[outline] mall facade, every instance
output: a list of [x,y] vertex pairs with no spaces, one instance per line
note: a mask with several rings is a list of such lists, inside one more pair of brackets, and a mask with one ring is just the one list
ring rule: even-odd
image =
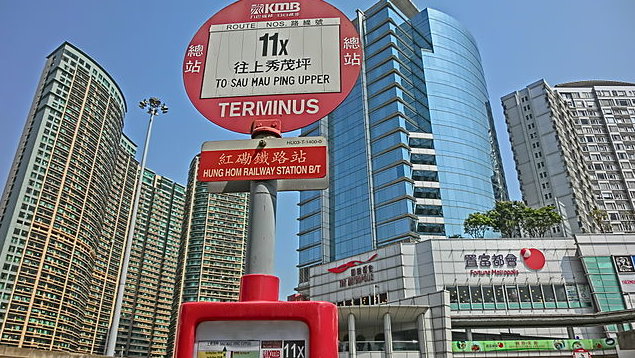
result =
[[617,332],[631,329],[629,322],[635,321],[635,235],[595,234],[568,238],[478,239],[431,239],[416,243],[398,243],[311,268],[306,299],[333,302],[339,307],[340,357],[492,357],[517,357],[538,356],[571,357],[573,349],[582,348],[591,351],[594,357],[617,357]]

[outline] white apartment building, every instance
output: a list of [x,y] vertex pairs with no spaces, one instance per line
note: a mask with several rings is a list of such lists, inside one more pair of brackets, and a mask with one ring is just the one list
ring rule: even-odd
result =
[[564,223],[553,235],[560,236],[575,233],[604,232],[635,232],[635,178],[633,172],[635,161],[635,133],[633,121],[635,117],[635,84],[611,81],[586,81],[566,83],[551,87],[543,79],[503,97],[502,101],[524,201],[531,207],[554,205],[566,219]]

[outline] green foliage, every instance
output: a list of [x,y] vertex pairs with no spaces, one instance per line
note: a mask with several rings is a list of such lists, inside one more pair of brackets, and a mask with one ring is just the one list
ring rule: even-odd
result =
[[536,209],[528,208],[524,221],[524,228],[529,237],[544,237],[544,234],[550,230],[554,226],[562,222],[562,217],[556,212],[554,206],[547,206]]
[[469,215],[464,222],[464,232],[470,235],[475,238],[483,238],[485,233],[488,229],[492,227],[493,222],[491,218],[486,214],[477,212]]
[[492,229],[497,232],[501,233],[502,237],[508,238],[515,237],[520,237],[521,231],[521,224],[527,208],[524,203],[517,201],[499,201],[495,203],[495,208],[487,212],[487,215],[491,217],[493,221]]
[[521,237],[523,234],[531,237],[542,237],[554,226],[558,224],[562,221],[562,217],[555,211],[555,207],[551,206],[547,206],[536,209],[528,207],[522,202],[518,201],[498,201],[492,210],[485,213],[476,212],[469,215],[464,222],[464,231],[473,237],[478,238],[482,238],[487,230],[490,229],[496,232],[500,232],[502,237]]
[[612,230],[612,229],[609,222],[609,216],[607,212],[596,207],[591,212],[591,216],[593,219],[595,223],[599,228],[601,233],[605,233],[613,231]]

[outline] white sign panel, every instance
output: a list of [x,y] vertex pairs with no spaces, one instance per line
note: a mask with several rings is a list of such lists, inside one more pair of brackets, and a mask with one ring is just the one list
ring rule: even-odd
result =
[[339,43],[340,35],[340,18],[324,18],[322,19],[288,20],[236,23],[211,25],[201,98],[214,98],[269,95],[304,94],[341,92]]
[[573,358],[591,358],[592,356],[590,352],[585,350],[583,351],[574,351],[573,354]]
[[207,321],[199,324],[196,330],[196,345],[195,358],[308,358],[309,340],[309,332],[308,327],[304,322],[296,321]]
[[618,275],[618,280],[619,278],[621,288],[623,293],[635,293],[635,274],[620,274],[622,275]]

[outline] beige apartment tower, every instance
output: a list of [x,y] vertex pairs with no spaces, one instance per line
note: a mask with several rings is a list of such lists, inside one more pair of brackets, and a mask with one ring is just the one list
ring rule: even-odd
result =
[[179,306],[184,302],[201,301],[224,302],[238,300],[240,284],[240,278],[244,272],[246,242],[248,227],[249,195],[245,193],[213,194],[208,192],[206,183],[196,181],[199,162],[197,155],[192,161],[189,169],[183,229],[178,263],[175,292],[173,302],[170,341],[170,348],[176,333]]
[[[0,345],[94,354],[103,354],[112,316],[113,308],[132,211],[132,204],[140,173],[140,166],[135,157],[137,146],[122,133],[126,106],[123,95],[114,80],[91,58],[73,45],[65,42],[48,57],[17,151],[0,204]],[[141,179],[143,183],[116,349],[118,355],[144,357],[164,357],[166,353],[185,200],[185,187],[146,168]]]
[[128,357],[165,357],[168,349],[168,340],[173,296],[175,289],[175,280],[184,214],[185,194],[184,186],[146,169],[144,173],[141,197],[127,279],[121,318],[115,350],[117,355]]
[[108,205],[119,151],[126,105],[121,90],[104,69],[79,49],[68,43],[64,43],[49,55],[36,92],[0,204],[0,344],[52,350],[79,351],[91,293],[90,278],[96,265],[97,255],[104,226],[104,217],[110,210]]
[[80,347],[79,352],[93,354],[99,354],[105,351],[105,345],[112,318],[112,314],[120,273],[121,264],[132,212],[132,205],[136,184],[139,178],[140,166],[135,159],[136,145],[124,135],[122,140],[108,201],[108,215],[104,215],[104,222],[100,239],[94,268],[91,279],[89,300],[86,306],[86,313],[81,334]]

